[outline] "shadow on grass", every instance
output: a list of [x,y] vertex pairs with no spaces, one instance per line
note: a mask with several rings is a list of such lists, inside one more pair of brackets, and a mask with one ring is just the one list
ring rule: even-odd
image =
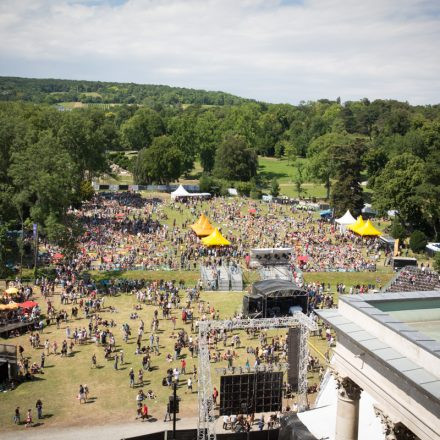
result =
[[267,171],[265,170],[266,166],[264,165],[259,165],[258,169],[258,173],[261,179],[263,180],[270,181],[274,179],[279,179],[289,177],[288,173],[282,172]]

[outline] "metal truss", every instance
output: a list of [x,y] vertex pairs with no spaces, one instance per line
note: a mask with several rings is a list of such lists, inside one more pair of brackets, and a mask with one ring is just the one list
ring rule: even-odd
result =
[[217,321],[198,321],[197,324],[199,331],[198,341],[199,345],[199,370],[198,389],[199,407],[198,440],[216,440],[214,406],[212,391],[211,368],[209,358],[208,335],[211,330],[260,329],[270,329],[294,327],[300,326],[301,330],[300,335],[300,360],[298,381],[299,385],[298,408],[300,412],[307,408],[307,379],[308,351],[307,340],[309,331],[317,331],[317,324],[311,318],[300,312],[295,312],[293,316],[274,318],[244,319],[237,319]]
[[288,370],[289,364],[286,362],[278,362],[271,364],[261,364],[257,366],[248,368],[240,366],[236,367],[231,367],[215,368],[216,374],[223,375],[227,375],[242,374],[258,372],[267,372],[286,371]]

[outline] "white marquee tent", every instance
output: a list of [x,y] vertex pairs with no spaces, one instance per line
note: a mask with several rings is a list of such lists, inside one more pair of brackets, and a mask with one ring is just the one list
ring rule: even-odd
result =
[[357,221],[356,220],[352,215],[348,209],[345,214],[341,217],[335,220],[335,222],[339,224],[339,227],[341,232],[345,232],[347,227],[348,226],[355,223]]
[[171,198],[172,200],[176,200],[177,198],[194,197],[201,197],[208,198],[212,195],[209,193],[190,193],[181,185],[179,185],[179,186],[175,191],[171,192]]
[[175,191],[171,192],[171,199],[174,200],[179,197],[188,197],[192,195],[181,185],[179,185],[179,186]]

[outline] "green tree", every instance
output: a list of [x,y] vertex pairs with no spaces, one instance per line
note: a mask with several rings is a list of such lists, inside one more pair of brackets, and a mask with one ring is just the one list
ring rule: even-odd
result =
[[398,219],[399,218],[395,217],[391,226],[391,231],[390,231],[393,238],[398,239],[401,241],[403,241],[407,238],[408,234],[407,230],[405,228]]
[[224,133],[231,132],[243,136],[250,147],[257,150],[261,143],[261,129],[259,123],[261,112],[259,105],[252,103],[236,107],[232,107],[228,112],[224,120],[222,129]]
[[419,194],[417,189],[422,185],[425,179],[425,165],[422,160],[409,153],[405,153],[397,157],[391,159],[384,168],[382,172],[375,178],[373,197],[372,196],[373,204],[379,211],[383,213],[389,210],[397,210],[397,215],[399,220],[405,228],[410,230],[416,228],[420,223],[423,218],[422,210],[423,200]]
[[126,149],[135,150],[139,150],[147,147],[151,145],[153,138],[161,135],[165,133],[165,130],[163,122],[159,114],[151,109],[144,108],[137,110],[135,114],[121,125],[121,134],[122,142]]
[[440,273],[440,252],[436,252],[434,257],[434,261],[433,266],[435,270],[439,273]]
[[331,188],[331,179],[335,177],[337,169],[337,163],[334,162],[333,157],[334,148],[350,145],[354,140],[353,136],[341,133],[328,133],[315,139],[310,145],[308,151],[308,175],[318,181],[324,183],[327,191],[326,198],[329,200]]
[[168,125],[168,130],[175,146],[182,152],[181,174],[186,174],[194,168],[194,162],[197,150],[197,141],[195,129],[196,121],[194,116],[190,115],[183,115],[181,116],[177,116],[171,119]]
[[248,181],[257,174],[258,158],[254,150],[250,148],[244,137],[239,135],[227,134],[224,139],[217,149],[216,153],[214,169],[213,171],[215,176],[228,180]]
[[196,141],[201,164],[204,171],[207,172],[211,172],[214,166],[216,149],[221,140],[220,121],[214,114],[212,111],[206,111],[197,118],[195,129],[196,135]]
[[81,109],[63,114],[63,118],[57,135],[58,141],[63,148],[67,151],[77,166],[78,178],[79,183],[85,178],[90,178],[108,170],[106,151],[106,139],[103,128],[105,119],[103,113],[92,110],[83,110]]
[[271,183],[271,187],[270,192],[273,197],[278,197],[278,196],[280,192],[280,187],[279,183],[277,179],[273,179]]
[[302,185],[304,184],[305,180],[305,174],[306,170],[303,161],[298,158],[294,161],[295,174],[294,177],[294,182],[296,190],[299,198],[304,193],[304,189]]
[[77,187],[78,167],[66,150],[62,148],[51,131],[42,132],[40,139],[21,150],[13,153],[9,173],[16,188],[23,194],[27,194],[28,200],[22,202],[30,207],[30,218],[43,225],[51,213],[61,221],[75,196],[75,188]]
[[258,150],[259,154],[272,157],[275,153],[275,147],[279,140],[283,132],[283,127],[275,114],[270,112],[268,112],[261,115],[258,123],[259,127],[260,138]]
[[427,237],[422,231],[416,230],[410,235],[410,240],[409,245],[412,251],[416,253],[418,253],[424,251],[427,244]]
[[336,166],[336,174],[337,180],[332,190],[331,198],[331,202],[336,216],[340,216],[348,209],[356,215],[360,213],[363,206],[363,190],[360,184],[362,167],[362,158],[364,151],[364,142],[359,139],[350,144],[340,145],[334,145],[331,150],[331,159]]
[[134,165],[134,179],[137,184],[150,184],[154,183],[161,184],[168,184],[173,181],[178,179],[182,173],[183,154],[169,136],[164,135],[154,139],[152,145],[148,148],[142,149],[139,153],[136,161]]

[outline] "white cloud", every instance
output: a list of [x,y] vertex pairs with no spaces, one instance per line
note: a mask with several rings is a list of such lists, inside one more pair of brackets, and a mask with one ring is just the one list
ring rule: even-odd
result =
[[435,0],[372,0],[361,2],[354,0],[307,0],[303,1],[256,0],[107,0],[58,1],[54,0],[3,0],[0,4],[0,74],[7,75],[56,77],[155,83],[222,90],[253,98],[275,102],[287,102],[340,96],[343,100],[363,98],[394,98],[417,103],[440,103],[440,4]]

